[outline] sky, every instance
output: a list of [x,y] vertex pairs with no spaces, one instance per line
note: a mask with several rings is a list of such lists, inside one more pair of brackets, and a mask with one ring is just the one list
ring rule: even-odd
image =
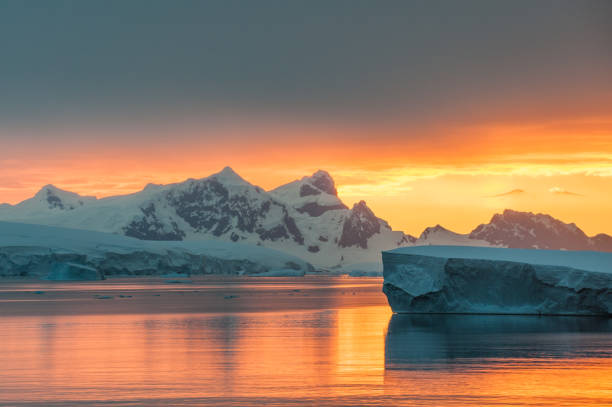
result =
[[335,178],[340,196],[349,205],[362,199],[394,228],[416,234],[435,223],[465,233],[505,208],[547,213],[582,227],[589,234],[612,231],[612,2],[608,1],[315,1],[55,1],[6,0],[0,3],[0,202],[18,203],[49,183],[82,194],[101,196],[135,192],[150,182],[165,183],[206,176],[229,165],[250,182],[269,189],[324,168]]

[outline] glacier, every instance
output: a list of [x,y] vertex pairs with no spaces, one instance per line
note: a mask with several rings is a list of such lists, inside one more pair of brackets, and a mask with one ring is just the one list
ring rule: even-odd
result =
[[79,264],[68,262],[55,262],[51,264],[49,275],[48,273],[44,279],[55,281],[90,281],[105,280],[104,275],[95,268]]
[[572,315],[612,315],[612,253],[584,251],[569,251],[450,246],[416,246],[405,247],[383,252],[383,290],[393,311],[397,313],[461,313],[506,314]]
[[27,278],[36,278],[52,280],[95,280],[110,276],[223,274],[246,275],[302,275],[315,269],[311,265],[298,257],[274,250],[254,245],[209,240],[189,241],[148,241],[107,233],[40,225],[9,222],[0,222],[0,277]]

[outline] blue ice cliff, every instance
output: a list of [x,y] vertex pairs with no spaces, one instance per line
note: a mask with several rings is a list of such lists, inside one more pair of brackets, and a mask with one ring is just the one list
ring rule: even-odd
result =
[[383,290],[393,311],[397,313],[458,313],[513,314],[581,315],[612,315],[612,253],[581,251],[566,251],[446,246],[415,246],[383,252],[384,278]]

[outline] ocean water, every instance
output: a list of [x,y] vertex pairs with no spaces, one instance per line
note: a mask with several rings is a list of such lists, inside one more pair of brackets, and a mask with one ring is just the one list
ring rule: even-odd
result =
[[82,406],[225,406],[347,405],[508,406],[612,406],[612,320],[587,317],[392,315],[381,292],[381,278],[244,278],[209,278],[195,281],[127,279],[88,283],[36,283],[17,281],[0,283],[0,406]]

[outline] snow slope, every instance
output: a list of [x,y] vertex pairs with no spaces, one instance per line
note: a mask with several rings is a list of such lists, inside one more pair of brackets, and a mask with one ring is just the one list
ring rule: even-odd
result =
[[195,274],[251,274],[275,272],[279,273],[283,270],[291,270],[292,274],[312,271],[312,266],[295,256],[258,246],[217,241],[144,241],[133,238],[105,233],[38,225],[6,222],[0,222],[0,276],[45,277],[57,263],[67,264],[71,263],[91,267],[107,275],[142,275],[176,273]]
[[477,259],[522,262],[533,264],[561,266],[600,272],[612,273],[612,253],[589,251],[570,251],[550,250],[516,249],[458,246],[424,246],[404,247],[388,251],[389,253],[398,254],[419,255],[435,257],[448,258]]
[[383,289],[394,312],[451,313],[551,314],[612,315],[612,253],[516,249],[449,246],[420,246],[383,252],[384,276]]

